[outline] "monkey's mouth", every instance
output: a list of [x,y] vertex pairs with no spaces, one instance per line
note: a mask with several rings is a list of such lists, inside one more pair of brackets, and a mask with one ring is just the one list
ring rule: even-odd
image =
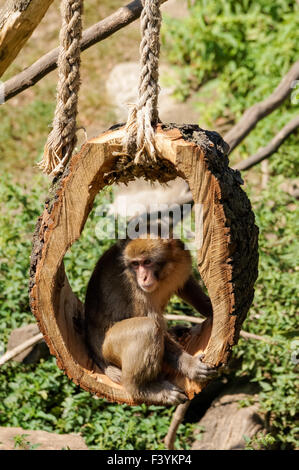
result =
[[146,285],[143,284],[141,287],[143,291],[148,292],[152,292],[156,289],[157,285],[156,281],[155,283],[154,281],[153,283]]

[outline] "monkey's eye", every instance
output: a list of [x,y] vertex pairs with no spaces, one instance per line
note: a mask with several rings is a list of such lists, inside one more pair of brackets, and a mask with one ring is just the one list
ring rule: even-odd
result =
[[132,261],[131,266],[133,266],[135,268],[139,266],[139,262],[137,261]]
[[149,259],[144,260],[144,263],[142,264],[146,265],[150,265],[151,264],[151,260]]

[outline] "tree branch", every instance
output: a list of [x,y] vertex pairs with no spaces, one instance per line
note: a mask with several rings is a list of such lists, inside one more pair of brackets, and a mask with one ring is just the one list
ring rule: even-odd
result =
[[[203,322],[205,319],[197,317],[187,315],[183,315],[165,314],[164,317],[166,320],[187,321],[193,323],[199,324]],[[274,340],[264,337],[251,333],[241,330],[240,332],[240,336],[246,339],[254,339],[266,342],[270,344],[277,344]]]
[[43,335],[42,333],[38,333],[38,334],[28,339],[22,343],[11,350],[7,351],[5,354],[0,357],[0,365],[2,365],[16,356],[22,352],[26,349],[36,344],[43,339]]
[[224,140],[230,145],[230,154],[251,131],[261,119],[268,115],[280,106],[283,101],[292,93],[292,82],[299,78],[299,61],[296,61],[272,94],[262,102],[257,103],[247,110],[245,112],[237,124],[224,136]]
[[203,323],[204,319],[205,318],[201,318],[187,315],[165,314],[164,317],[166,320],[177,321],[188,321],[188,322],[200,324]]
[[0,12],[0,76],[2,76],[5,71],[13,61],[27,41],[36,27],[40,22],[51,4],[54,0],[27,0],[26,2],[19,0],[7,0]]
[[[29,347],[34,345],[40,341],[43,337],[42,333],[38,333],[38,334],[22,343],[11,350],[6,352],[3,356],[0,357],[0,365],[1,365],[8,361]],[[204,319],[192,316],[182,315],[174,315],[168,314],[164,316],[166,320],[188,321],[194,323],[203,323]],[[270,343],[275,344],[275,342],[267,338],[250,333],[241,330],[240,335],[247,339],[255,339],[263,341]]]
[[[83,32],[81,43],[81,52],[95,44],[105,39],[132,22],[140,16],[142,9],[142,4],[140,0],[135,0],[125,6],[120,8],[114,13],[108,17],[92,26]],[[4,84],[4,101],[7,101],[28,88],[34,85],[45,76],[52,71],[57,68],[58,48],[56,48],[46,54],[25,70],[8,80]],[[160,0],[163,3],[168,0]]]
[[253,166],[259,163],[270,156],[277,151],[277,150],[288,137],[292,133],[299,127],[299,116],[297,116],[283,127],[279,133],[274,137],[268,145],[259,149],[257,153],[242,161],[237,164],[232,168],[239,170],[248,170]]
[[182,404],[178,405],[173,415],[169,428],[168,432],[164,440],[166,448],[169,450],[173,450],[174,448],[174,443],[178,427],[181,423],[183,420],[187,410],[189,407],[191,402],[190,400]]

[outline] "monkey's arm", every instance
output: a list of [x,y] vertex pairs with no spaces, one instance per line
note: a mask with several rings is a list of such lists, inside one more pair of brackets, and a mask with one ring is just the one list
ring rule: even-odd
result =
[[179,289],[177,293],[179,297],[195,308],[197,311],[206,317],[212,317],[213,313],[212,305],[210,299],[202,290],[198,283],[193,276],[190,276],[183,288]]
[[204,381],[217,375],[217,369],[201,361],[203,355],[193,356],[183,350],[183,348],[171,337],[169,333],[166,333],[164,337],[164,355],[163,359],[171,368],[179,372],[191,380],[200,381],[198,382]]

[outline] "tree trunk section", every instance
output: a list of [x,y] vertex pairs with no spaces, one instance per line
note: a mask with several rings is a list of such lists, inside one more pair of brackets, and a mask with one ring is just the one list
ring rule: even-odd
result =
[[[30,303],[50,350],[57,358],[57,363],[76,384],[93,393],[113,401],[133,404],[133,400],[122,386],[114,383],[101,371],[89,356],[84,337],[84,306],[72,291],[64,270],[63,259],[67,250],[80,236],[96,195],[106,186],[118,182],[127,182],[139,177],[166,182],[180,176],[186,180],[190,188],[194,202],[202,211],[203,226],[199,224],[199,242],[197,246],[197,264],[200,275],[207,288],[213,307],[213,320],[206,320],[181,338],[181,344],[189,353],[194,355],[204,352],[206,362],[217,365],[227,362],[233,346],[238,340],[241,327],[253,299],[255,282],[257,275],[258,253],[257,248],[258,232],[249,200],[240,186],[242,182],[239,173],[229,168],[226,154],[228,147],[217,133],[204,130],[195,125],[167,125],[159,124],[154,138],[159,159],[152,165],[134,165],[131,157],[122,154],[122,142],[125,131],[123,127],[115,126],[109,131],[86,143],[78,154],[74,155],[61,176],[56,179],[35,232],[31,262]],[[171,380],[185,390],[189,400],[204,387],[176,374],[175,371],[167,370]]]
[[3,74],[16,57],[35,29],[47,11],[53,0],[7,0],[3,8],[0,12],[0,76],[4,75]]

